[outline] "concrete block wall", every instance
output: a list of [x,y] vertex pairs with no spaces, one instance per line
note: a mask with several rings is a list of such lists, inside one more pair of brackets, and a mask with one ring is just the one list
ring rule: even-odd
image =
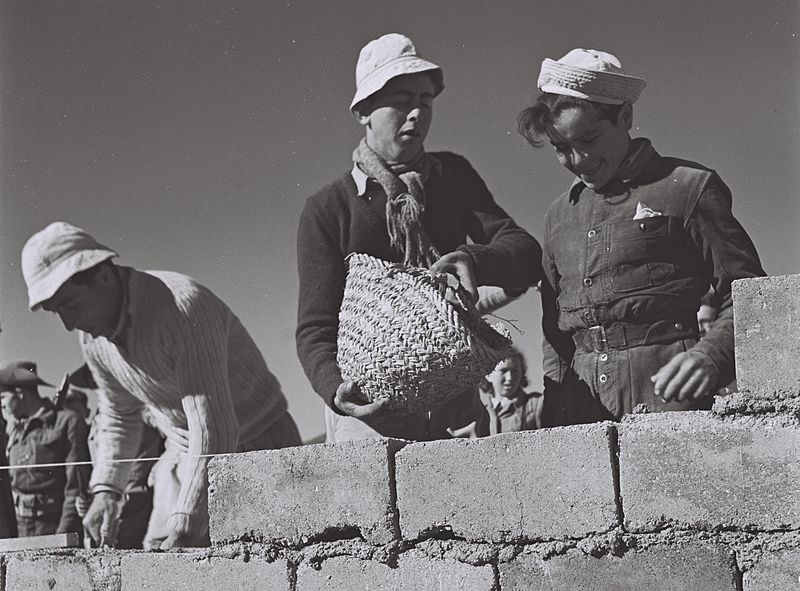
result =
[[[634,415],[621,421],[500,435],[483,439],[413,443],[387,439],[229,455],[216,458],[209,464],[209,508],[212,548],[155,553],[73,549],[0,553],[0,590],[47,589],[128,591],[137,590],[399,590],[614,590],[785,591],[800,589],[800,415],[695,412]],[[790,380],[761,393],[762,398],[793,396],[786,386]],[[765,289],[758,280],[752,289]]]
[[216,544],[243,539],[295,546],[328,536],[339,537],[343,534],[358,535],[375,544],[385,544],[398,537],[397,514],[394,501],[394,454],[407,443],[397,440],[384,439],[347,442],[339,446],[323,445],[236,454],[212,462],[214,466],[209,472],[209,510],[211,539]]
[[410,590],[629,589],[767,590],[796,589],[800,579],[800,467],[800,427],[760,423],[750,417],[731,419],[700,412],[632,416],[618,424],[604,423],[500,435],[479,440],[424,443],[376,440],[223,456],[212,460],[209,469],[212,548],[160,553],[77,550],[6,553],[3,558],[4,589],[213,590]]
[[466,540],[498,543],[534,541],[565,537],[582,537],[614,528],[618,520],[616,498],[611,463],[613,451],[613,430],[610,424],[595,425],[510,434],[478,440],[441,441],[413,444],[398,452],[396,462],[398,508],[403,539],[414,540],[438,532]]
[[800,396],[800,364],[796,362],[800,357],[800,303],[800,275],[768,277],[735,281],[732,287],[736,340],[735,355],[739,388],[757,396],[770,396],[778,394],[794,397]]

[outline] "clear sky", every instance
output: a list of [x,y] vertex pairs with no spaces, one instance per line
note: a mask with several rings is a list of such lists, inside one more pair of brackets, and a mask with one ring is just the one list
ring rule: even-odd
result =
[[[0,360],[28,358],[38,361],[41,375],[53,382],[82,363],[76,335],[67,333],[54,315],[28,312],[19,251],[29,236],[56,219],[79,225],[122,254],[118,262],[144,269],[166,269],[190,274],[216,292],[241,318],[281,382],[304,438],[323,432],[322,403],[312,391],[297,360],[294,343],[297,290],[295,243],[297,221],[305,198],[351,167],[350,155],[362,132],[349,113],[358,50],[369,40],[391,31],[409,34],[423,55],[443,66],[446,89],[436,100],[428,150],[448,149],[465,155],[482,175],[498,201],[522,225],[540,239],[545,209],[571,182],[549,148],[529,149],[515,131],[515,116],[536,96],[535,81],[543,57],[558,58],[576,46],[616,53],[627,71],[649,82],[634,110],[634,136],[648,136],[661,153],[695,160],[717,170],[733,190],[735,214],[751,234],[769,274],[800,273],[800,4],[797,0],[735,1],[660,0],[554,1],[394,0],[307,2],[95,0],[0,0]],[[541,389],[539,303],[531,293],[500,313],[523,331],[514,337],[528,357],[532,389]]]

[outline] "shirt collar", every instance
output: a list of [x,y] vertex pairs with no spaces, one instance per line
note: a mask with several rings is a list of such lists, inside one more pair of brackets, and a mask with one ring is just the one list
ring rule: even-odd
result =
[[[370,178],[366,173],[364,173],[355,163],[350,173],[356,186],[357,192],[357,196],[361,197],[366,193],[367,187],[367,183]],[[442,167],[441,160],[429,154],[429,156],[431,163],[431,173],[441,177],[442,171]]]
[[368,177],[355,163],[351,171],[351,175],[356,186],[357,190],[357,196],[362,197],[366,192],[366,188]]
[[[632,184],[650,161],[657,155],[649,139],[644,138],[631,139],[631,150],[621,164],[615,176],[607,185],[612,188],[620,184],[625,188]],[[581,179],[576,177],[573,182],[569,190],[569,198],[570,202],[577,202],[580,194],[586,186]]]
[[524,394],[520,389],[517,395],[512,398],[504,397],[497,398],[493,397],[490,399],[495,410],[498,415],[502,415],[515,412],[524,402]]
[[33,422],[38,420],[44,423],[53,423],[55,416],[55,407],[48,399],[42,399],[41,405],[37,411],[28,417],[23,417],[9,422],[9,427],[6,431],[10,433],[14,430],[24,433]]
[[118,345],[124,340],[125,333],[130,323],[129,296],[129,276],[128,269],[124,267],[115,266],[119,278],[122,286],[123,300],[120,310],[120,315],[115,328],[111,335],[106,339],[111,342]]

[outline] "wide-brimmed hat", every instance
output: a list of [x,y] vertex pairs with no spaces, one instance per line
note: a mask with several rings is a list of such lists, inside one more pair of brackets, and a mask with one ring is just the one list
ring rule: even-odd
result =
[[361,101],[383,88],[388,81],[397,76],[422,72],[430,72],[434,83],[434,98],[443,90],[443,73],[439,66],[422,58],[417,51],[412,41],[406,36],[396,33],[390,33],[371,41],[361,49],[356,68],[356,91],[350,106],[351,111]]
[[79,272],[90,268],[105,260],[118,256],[117,252],[99,243],[84,230],[64,222],[54,222],[32,236],[23,247],[21,258],[22,271],[28,290],[30,310],[35,310],[45,301],[53,296],[56,292],[70,277]]
[[572,50],[557,61],[547,58],[542,63],[537,85],[542,92],[572,96],[599,103],[616,105],[636,102],[647,83],[642,79],[624,74],[619,60],[612,54],[598,50],[577,48]]
[[0,388],[14,387],[37,386],[39,385],[52,387],[52,384],[45,381],[37,375],[37,366],[35,362],[27,361],[15,361],[0,365]]

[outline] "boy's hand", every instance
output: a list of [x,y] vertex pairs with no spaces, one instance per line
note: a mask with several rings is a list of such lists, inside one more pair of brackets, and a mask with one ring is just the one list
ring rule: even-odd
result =
[[674,357],[655,374],[650,378],[654,385],[654,392],[656,396],[660,396],[665,402],[695,400],[711,391],[718,380],[718,371],[706,356],[700,353],[682,352]]
[[335,406],[344,413],[348,415],[362,420],[375,418],[383,412],[389,401],[388,397],[379,399],[373,402],[367,402],[364,398],[358,385],[352,381],[341,383],[337,390],[334,399]]
[[443,256],[431,266],[430,271],[435,275],[444,273],[448,273],[456,277],[469,294],[473,304],[478,300],[477,284],[474,269],[474,262],[472,258],[468,253],[461,251],[454,251]]

